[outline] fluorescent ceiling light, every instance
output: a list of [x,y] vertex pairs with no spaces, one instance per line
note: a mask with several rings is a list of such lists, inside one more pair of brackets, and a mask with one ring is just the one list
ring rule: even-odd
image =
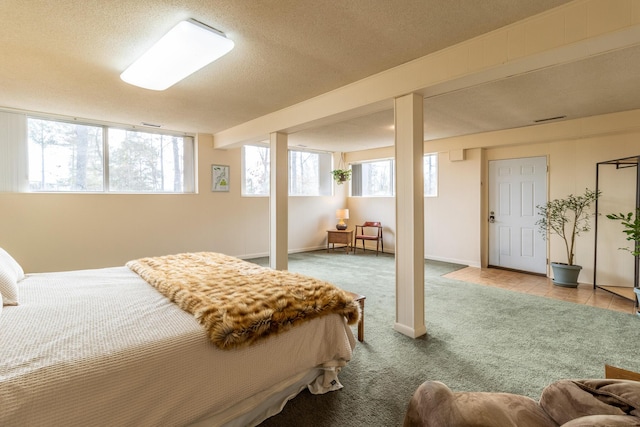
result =
[[234,43],[219,32],[197,21],[192,19],[181,22],[172,29],[120,75],[121,79],[130,84],[152,90],[164,90],[227,53],[234,47]]

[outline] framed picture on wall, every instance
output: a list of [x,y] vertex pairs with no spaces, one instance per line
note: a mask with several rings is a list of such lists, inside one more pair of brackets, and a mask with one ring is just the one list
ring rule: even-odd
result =
[[230,187],[229,175],[230,167],[227,165],[212,165],[212,187],[211,191],[216,192],[228,192]]

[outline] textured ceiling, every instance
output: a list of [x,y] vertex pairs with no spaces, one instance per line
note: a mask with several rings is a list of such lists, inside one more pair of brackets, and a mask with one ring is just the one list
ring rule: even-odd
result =
[[[637,71],[640,64],[640,46],[636,46],[545,69],[453,92],[426,98],[424,103],[425,115],[424,136],[426,140],[535,125],[537,120],[566,116],[561,121],[635,109],[640,109],[640,75]],[[394,145],[394,112],[390,109],[384,111],[328,126],[303,131],[289,136],[290,145],[319,146],[332,151],[350,151]]]
[[[554,7],[564,4],[568,0],[342,0],[233,0],[139,1],[3,0],[0,5],[0,107],[19,109],[127,124],[156,123],[169,130],[215,133],[323,93]],[[164,92],[149,91],[128,85],[119,79],[119,74],[148,47],[179,21],[192,17],[226,33],[237,45],[232,52]],[[371,136],[358,138],[361,129],[371,125],[372,117],[365,117],[316,131],[332,141],[338,136],[353,137],[353,144],[343,143],[342,149],[359,149],[381,144]],[[428,101],[435,115],[445,116],[462,101],[472,115],[481,97],[471,104],[454,95]],[[480,128],[486,117],[471,117],[463,121],[465,132]],[[479,87],[477,96],[492,96],[493,88]],[[303,144],[304,132],[294,136]],[[451,132],[444,127],[437,135],[445,135]],[[385,122],[375,115],[373,123]],[[458,126],[450,121],[447,126]]]

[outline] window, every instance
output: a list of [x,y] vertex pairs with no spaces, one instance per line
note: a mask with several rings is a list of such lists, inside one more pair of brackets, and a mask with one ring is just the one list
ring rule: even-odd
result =
[[369,197],[376,196],[385,196],[387,197],[394,196],[394,159],[387,159],[378,161],[366,162],[352,165],[352,187],[351,196],[358,196]]
[[103,128],[99,126],[93,126],[29,118],[28,125],[29,190],[34,191],[62,191],[99,192],[104,191],[104,155]]
[[243,172],[242,189],[242,195],[247,196],[269,196],[270,186],[270,161],[269,148],[265,146],[260,146],[244,145],[242,151],[242,168]]
[[331,195],[331,173],[330,175],[332,156],[328,153],[289,150],[289,196],[322,196]]
[[[331,173],[330,175],[332,157],[330,153],[325,153],[295,150],[289,150],[288,162],[289,172],[289,188],[288,195],[293,196],[323,196],[331,194]],[[270,170],[269,147],[245,145],[242,152],[243,176],[242,195],[247,196],[269,196]]]
[[424,155],[423,163],[424,183],[424,193],[425,197],[437,197],[437,186],[438,170],[437,163],[438,157],[437,153],[432,153]]
[[183,192],[184,160],[184,138],[175,136],[140,132],[128,130],[110,128],[108,132],[109,150],[109,190],[117,192]]
[[189,137],[161,134],[114,128],[106,126],[58,121],[36,118],[27,118],[28,133],[29,187],[32,191],[71,192],[100,192],[181,193],[194,191],[194,172],[193,139]]

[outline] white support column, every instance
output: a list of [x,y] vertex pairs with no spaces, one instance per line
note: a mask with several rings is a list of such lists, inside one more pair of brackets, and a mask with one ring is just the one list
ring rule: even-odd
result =
[[288,139],[287,134],[276,132],[270,135],[270,234],[270,268],[278,270],[288,270]]
[[396,317],[395,330],[413,338],[426,334],[424,306],[424,203],[423,152],[423,96],[416,94],[409,94],[395,99],[396,220]]

